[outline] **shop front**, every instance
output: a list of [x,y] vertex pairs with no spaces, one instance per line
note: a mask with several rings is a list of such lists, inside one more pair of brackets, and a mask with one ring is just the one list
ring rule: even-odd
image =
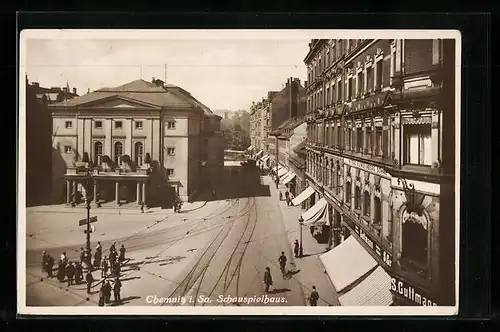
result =
[[429,292],[424,290],[418,286],[414,285],[409,282],[398,276],[391,276],[391,292],[393,296],[393,301],[395,306],[438,306],[435,300],[432,299],[432,295],[429,295]]

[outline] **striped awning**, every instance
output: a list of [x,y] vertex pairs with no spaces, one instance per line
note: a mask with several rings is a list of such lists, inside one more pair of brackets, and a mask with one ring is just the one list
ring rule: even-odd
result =
[[290,172],[282,179],[282,183],[285,185],[295,178],[295,173],[291,172]]
[[255,147],[252,145],[251,146],[247,148],[247,151],[251,150]]
[[265,155],[261,158],[261,162],[262,161],[264,162],[268,160],[270,156],[267,154]]
[[318,223],[319,222],[325,223],[327,220],[327,206],[328,204],[325,198],[321,198],[309,209],[301,216],[303,219],[303,225],[310,226]]
[[390,290],[391,286],[391,276],[379,265],[375,270],[368,275],[365,279],[347,293],[339,297],[339,301],[342,306],[390,306],[393,302],[393,298]]
[[305,201],[307,199],[313,194],[315,193],[315,190],[311,187],[310,186],[303,191],[291,201],[293,205],[298,205]]
[[261,149],[259,152],[255,154],[255,157],[257,157],[261,155],[263,151]]
[[288,172],[285,168],[282,168],[278,169],[278,177],[281,177]]
[[374,258],[370,255],[354,237],[355,236],[349,236],[346,240],[336,247],[324,254],[320,256],[320,258],[334,287],[337,292],[340,292],[355,282],[377,266],[378,265]]

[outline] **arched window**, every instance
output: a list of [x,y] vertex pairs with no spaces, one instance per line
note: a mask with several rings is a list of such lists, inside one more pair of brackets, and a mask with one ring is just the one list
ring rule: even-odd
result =
[[116,142],[114,148],[115,146],[115,156],[114,161],[116,165],[120,165],[121,167],[122,162],[121,158],[123,154],[123,146],[121,142]]
[[367,191],[365,191],[364,194],[364,209],[363,214],[366,216],[370,216],[370,206],[371,200],[370,193]]
[[354,209],[360,210],[361,206],[360,207],[361,195],[361,191],[359,186],[356,186],[355,188],[354,205]]
[[412,262],[416,262],[422,265],[427,265],[428,255],[428,222],[425,215],[420,216],[415,213],[408,213],[406,210],[403,214],[402,235],[402,258],[409,260]]
[[341,169],[339,164],[337,164],[335,175],[336,177],[336,184],[337,182],[336,189],[336,194],[338,195],[340,193],[341,179]]
[[351,182],[347,181],[349,182],[346,182],[346,203],[351,203],[351,194],[352,196],[351,189]]
[[144,151],[143,144],[140,142],[136,142],[135,145],[135,162],[137,166],[141,166],[143,165],[143,161]]
[[97,165],[101,165],[102,161],[103,150],[103,146],[102,142],[98,142],[100,141],[94,143],[94,160]]
[[374,213],[373,220],[375,224],[381,224],[382,218],[381,208],[382,208],[381,204],[381,200],[379,197],[375,196],[374,199]]

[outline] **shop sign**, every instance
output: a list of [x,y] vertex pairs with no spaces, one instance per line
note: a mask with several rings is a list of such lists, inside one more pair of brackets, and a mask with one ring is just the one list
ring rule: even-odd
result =
[[355,225],[354,228],[355,233],[379,256],[385,264],[389,266],[389,267],[392,266],[392,255],[390,254],[380,246],[366,233],[357,225]]
[[408,284],[402,280],[396,277],[391,277],[391,291],[397,295],[406,299],[418,305],[423,306],[437,306],[436,302],[429,299],[423,294],[423,292],[412,286]]
[[383,168],[373,165],[360,162],[356,160],[355,160],[344,158],[344,163],[357,168],[385,177],[390,177],[390,173],[389,175]]

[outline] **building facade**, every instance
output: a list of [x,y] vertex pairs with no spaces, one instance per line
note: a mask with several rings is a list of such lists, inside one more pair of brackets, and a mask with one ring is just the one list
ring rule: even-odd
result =
[[169,204],[176,194],[185,200],[194,195],[203,183],[202,178],[216,178],[216,174],[223,166],[223,149],[220,131],[220,118],[186,91],[174,85],[166,85],[160,79],[151,81],[137,80],[115,88],[104,88],[73,99],[50,105],[53,122],[53,188],[56,196],[64,196],[67,203],[76,204],[82,202],[82,196],[93,196],[93,202],[99,205],[108,201],[120,205],[127,203],[150,206]]
[[352,235],[363,249],[371,255],[389,278],[384,287],[389,287],[392,295],[391,303],[397,305],[455,305],[455,201],[454,197],[455,155],[454,131],[455,103],[455,80],[454,76],[455,46],[453,40],[378,40],[370,39],[348,40],[318,40],[311,40],[309,52],[304,60],[308,68],[307,97],[307,160],[306,173],[308,185],[314,189],[314,201],[325,198],[331,232],[333,251]]

